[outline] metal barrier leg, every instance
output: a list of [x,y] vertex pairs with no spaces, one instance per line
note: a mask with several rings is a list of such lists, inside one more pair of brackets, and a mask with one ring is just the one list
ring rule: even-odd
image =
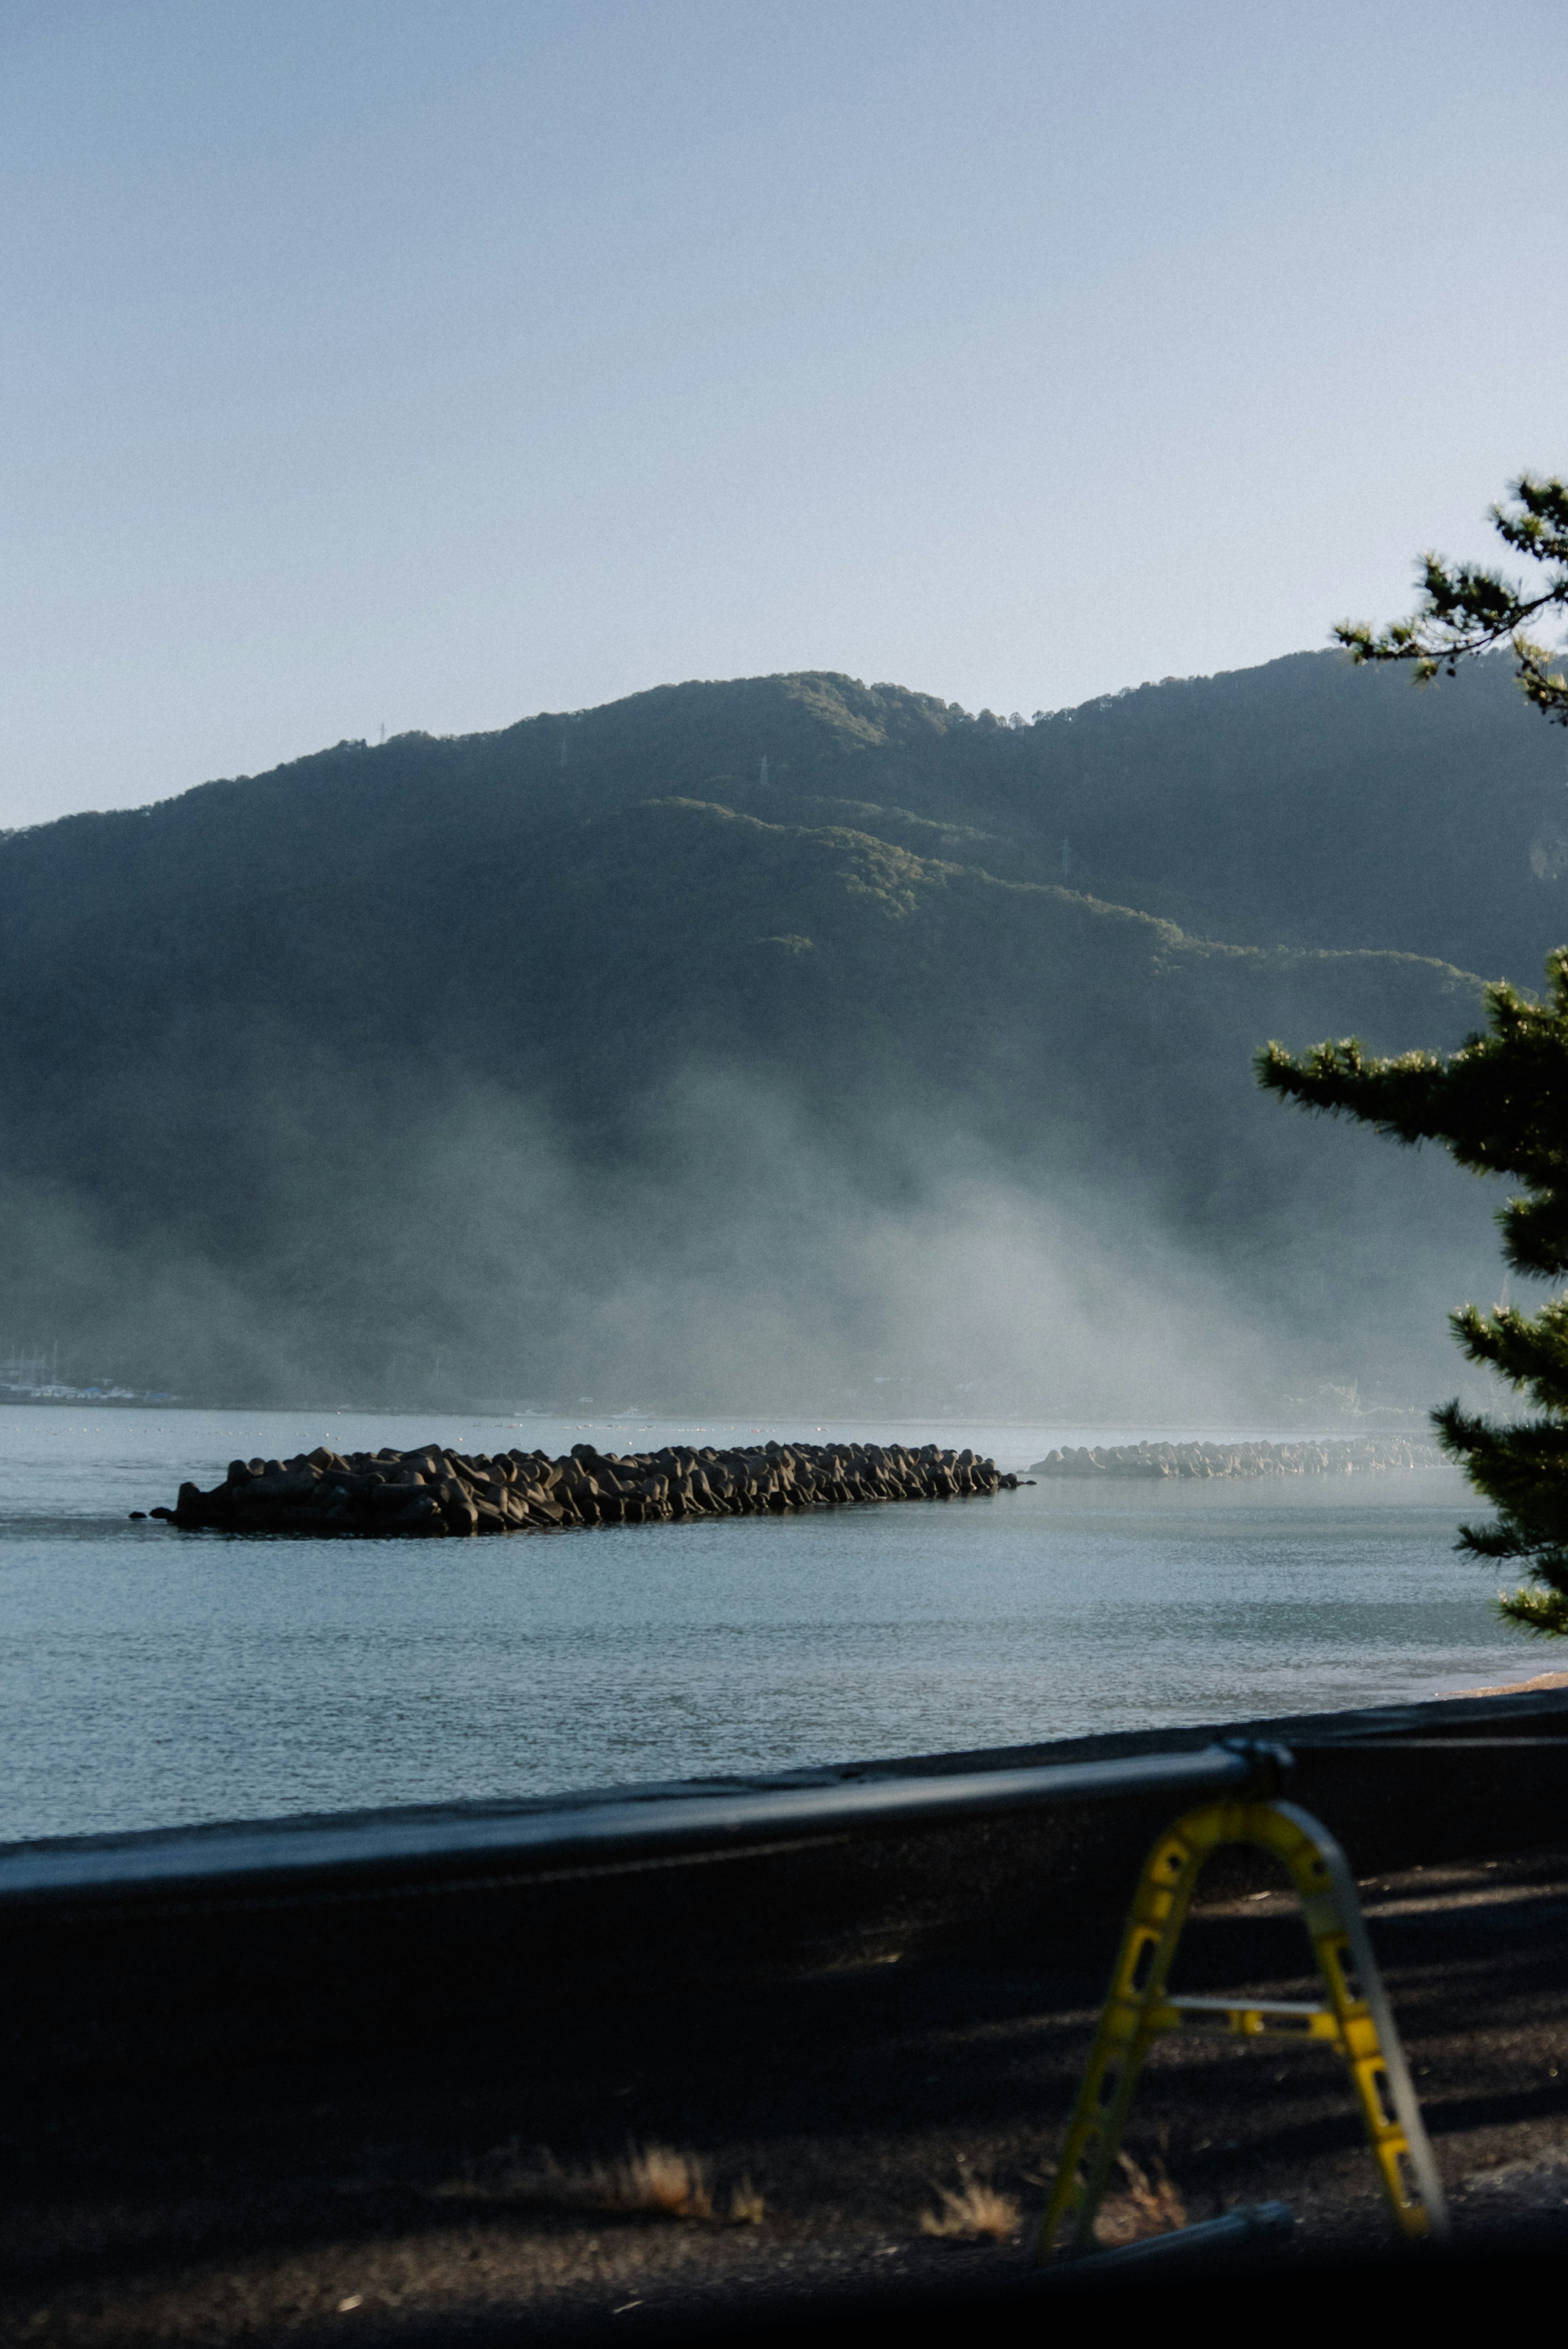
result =
[[[1345,1855],[1322,1823],[1287,1801],[1214,1804],[1187,1814],[1156,1842],[1143,1869],[1037,2240],[1036,2259],[1053,2260],[1069,2224],[1072,2254],[1093,2251],[1095,2219],[1116,2160],[1143,2063],[1154,2041],[1172,2029],[1216,2029],[1245,2037],[1285,2035],[1327,2042],[1345,2063],[1392,2215],[1402,2234],[1411,2239],[1446,2235],[1447,2217],[1438,2174]],[[1235,1844],[1257,1845],[1273,1853],[1291,1875],[1327,1996],[1327,2004],[1172,1996],[1168,1980],[1201,1869],[1216,1848]]]

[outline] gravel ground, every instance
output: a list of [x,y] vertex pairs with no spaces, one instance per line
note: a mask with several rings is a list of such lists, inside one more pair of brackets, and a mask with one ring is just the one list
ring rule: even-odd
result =
[[[1,2120],[0,2339],[68,2344],[452,2341],[651,2332],[826,2307],[847,2293],[898,2293],[1023,2274],[1025,2236],[1075,2087],[1115,1936],[1100,1926],[1009,1946],[655,2002],[584,2023],[519,2021],[514,2044],[389,2048],[380,2065],[64,2095],[43,2109],[9,2107]],[[1452,2202],[1457,2245],[1568,2241],[1568,1851],[1379,1877],[1363,1895]],[[1291,2264],[1375,2251],[1390,2234],[1335,2059],[1314,2048],[1184,2038],[1155,2052],[1136,2109],[1128,2147],[1152,2178],[1162,2161],[1190,2220],[1274,2197],[1292,2205],[1300,2225],[1279,2256]],[[1193,1918],[1179,1973],[1185,1986],[1310,1996],[1305,1942],[1289,1895],[1236,1886]],[[705,2165],[716,2216],[680,2219],[609,2207],[605,2177],[632,2147],[674,2147]],[[999,2240],[933,2239],[920,2216],[973,2180],[1012,2200],[1019,2224]],[[1123,2230],[1146,2222],[1124,2202]]]

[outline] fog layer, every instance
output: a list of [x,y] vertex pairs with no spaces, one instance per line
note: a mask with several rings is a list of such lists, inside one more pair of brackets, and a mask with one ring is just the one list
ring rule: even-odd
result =
[[[1280,1109],[1251,1080],[1255,1047],[1356,1031],[1373,1049],[1451,1048],[1480,1016],[1480,978],[1438,950],[1464,931],[1465,823],[1514,859],[1490,875],[1485,919],[1503,943],[1514,885],[1518,977],[1557,919],[1557,881],[1531,846],[1556,819],[1510,703],[1366,697],[1339,666],[1282,663],[1242,679],[1141,694],[1062,722],[989,728],[922,697],[820,678],[680,688],[467,742],[358,746],[130,815],[75,819],[0,843],[1,1348],[60,1353],[62,1371],[216,1401],[683,1409],[1234,1419],[1420,1408],[1463,1383],[1445,1314],[1499,1285],[1488,1189],[1448,1165]],[[1434,706],[1490,748],[1512,834],[1465,814]],[[1360,792],[1358,839],[1311,821],[1314,802]],[[1298,728],[1314,694],[1334,722],[1307,758]],[[1426,833],[1406,820],[1427,777]],[[1077,869],[1069,823],[1098,868]]]

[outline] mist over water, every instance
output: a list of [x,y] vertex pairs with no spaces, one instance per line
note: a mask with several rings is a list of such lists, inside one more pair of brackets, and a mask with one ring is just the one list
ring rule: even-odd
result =
[[[341,745],[269,774],[214,783],[150,809],[42,827],[0,843],[0,1354],[60,1352],[76,1376],[223,1404],[624,1409],[985,1413],[1015,1417],[1282,1414],[1330,1387],[1382,1408],[1420,1412],[1463,1382],[1445,1315],[1496,1293],[1495,1195],[1447,1163],[1281,1109],[1253,1081],[1257,1047],[1355,1032],[1371,1050],[1454,1047],[1480,1016],[1481,970],[1532,977],[1562,909],[1530,857],[1560,812],[1561,773],[1501,675],[1423,698],[1322,657],[1137,694],[1018,730],[969,717],[931,697],[823,672],[655,688],[571,720],[540,715],[491,736]],[[1491,775],[1496,821],[1474,824],[1477,761]]]
[[[1282,1206],[1265,1246],[1162,1189],[1157,1166],[1096,1158],[1065,1119],[1049,1156],[1026,1169],[950,1121],[869,1101],[856,1125],[829,1125],[786,1084],[691,1061],[623,1117],[618,1143],[585,1149],[536,1099],[449,1079],[410,1111],[337,1066],[267,1094],[244,1140],[244,1187],[221,1193],[223,1228],[204,1240],[172,1215],[121,1230],[100,1203],[9,1185],[11,1340],[46,1348],[62,1328],[78,1377],[114,1376],[193,1400],[434,1408],[877,1410],[1171,1420],[1333,1408],[1328,1392],[1410,1413],[1475,1380],[1447,1342],[1446,1313],[1466,1295],[1489,1299],[1498,1281],[1491,1192],[1436,1156],[1394,1152],[1255,1099],[1259,1136],[1303,1170],[1314,1209],[1293,1226]],[[126,1104],[127,1125],[146,1128],[147,1101]]]
[[[1454,1047],[1479,1015],[1480,968],[1531,970],[1556,895],[1519,894],[1562,786],[1512,700],[1366,693],[1338,664],[1303,659],[1012,728],[826,673],[657,689],[570,721],[542,716],[493,736],[343,745],[286,769],[0,843],[0,1350],[200,1407],[159,1414],[0,1412],[0,1753],[15,1834],[527,1791],[1353,1703],[1521,1671],[1479,1568],[1451,1555],[1459,1480],[1016,1494],[959,1507],[851,1510],[472,1545],[224,1542],[127,1519],[239,1455],[419,1442],[645,1446],[669,1433],[936,1433],[1022,1468],[1066,1436],[1424,1431],[1433,1402],[1487,1400],[1448,1339],[1449,1310],[1497,1294],[1496,1194],[1447,1162],[1282,1111],[1253,1081],[1257,1046],[1357,1033],[1370,1051]],[[1483,757],[1507,782],[1505,816],[1476,832],[1473,776]]]
[[[1526,1677],[1539,1664],[1489,1613],[1490,1578],[1450,1549],[1466,1488],[1455,1472],[1096,1490],[1047,1484],[978,1502],[904,1505],[464,1543],[318,1542],[183,1535],[127,1516],[171,1497],[182,1476],[212,1482],[234,1454],[280,1456],[326,1438],[342,1449],[440,1439],[464,1448],[606,1446],[828,1435],[969,1444],[1019,1469],[1061,1441],[1092,1444],[1126,1430],[966,1423],[545,1422],[384,1415],[0,1409],[0,1774],[7,1838],[367,1806],[509,1796],[587,1785],[1023,1743],[1079,1733],[1429,1697],[1443,1687]],[[1173,1438],[1217,1430],[1166,1424]]]

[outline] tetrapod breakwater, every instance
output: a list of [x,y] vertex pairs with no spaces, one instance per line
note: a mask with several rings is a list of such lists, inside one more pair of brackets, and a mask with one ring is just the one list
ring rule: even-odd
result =
[[769,1444],[752,1449],[668,1447],[650,1453],[615,1454],[581,1442],[560,1458],[532,1451],[466,1455],[433,1444],[409,1450],[341,1455],[326,1445],[287,1460],[234,1460],[222,1484],[203,1493],[192,1482],[181,1485],[175,1506],[149,1513],[178,1526],[239,1532],[407,1537],[551,1532],[561,1528],[790,1512],[824,1506],[972,1497],[1017,1487],[1018,1480],[971,1452],[859,1444]]
[[1414,1437],[1388,1437],[1278,1443],[1264,1441],[1227,1444],[1195,1442],[1179,1444],[1143,1442],[1135,1445],[1054,1450],[1031,1467],[1029,1475],[1041,1477],[1243,1478],[1369,1473],[1443,1465],[1445,1457],[1435,1445]]

